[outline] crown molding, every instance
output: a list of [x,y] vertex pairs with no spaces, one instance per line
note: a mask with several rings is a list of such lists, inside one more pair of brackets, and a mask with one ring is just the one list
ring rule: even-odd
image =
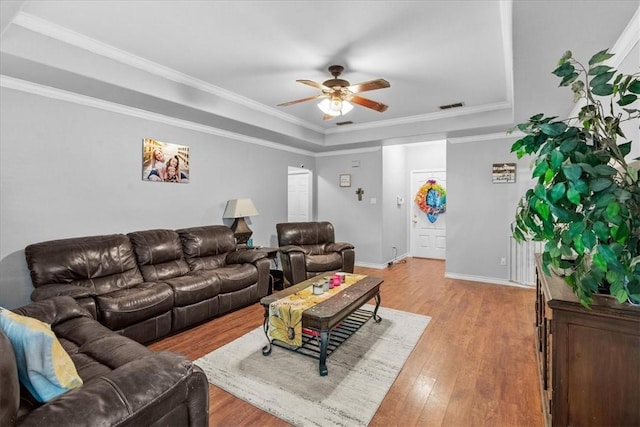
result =
[[113,60],[123,64],[183,85],[191,87],[259,112],[266,114],[322,134],[324,133],[324,128],[298,118],[235,93],[190,76],[173,69],[145,59],[123,50],[99,41],[30,14],[20,11],[12,23],[34,32],[87,51],[93,54]]
[[519,131],[515,131],[512,133],[495,133],[480,135],[476,135],[461,137],[448,138],[447,141],[453,144],[465,143],[487,141],[492,141],[506,139],[513,139],[520,138],[526,135]]
[[[170,68],[145,59],[118,48],[99,41],[25,12],[18,12],[12,23],[26,29],[100,56],[163,78],[176,83],[185,85],[270,116],[324,135],[328,135],[393,126],[411,124],[510,108],[513,110],[511,100],[503,102],[473,107],[464,107],[449,111],[441,111],[419,115],[352,125],[346,128],[334,128],[326,129],[313,123],[298,118],[235,93],[190,76]],[[511,96],[513,88],[512,65],[508,63],[511,57],[510,51],[505,51],[507,76],[512,78],[507,83],[507,97]],[[510,14],[510,9],[505,6],[501,6],[503,18],[503,28],[506,28],[505,14]]]
[[327,129],[324,133],[328,135],[333,134],[345,133],[360,130],[411,124],[421,122],[432,121],[487,112],[496,111],[507,109],[512,109],[512,104],[507,101],[470,107],[462,107],[454,109],[428,113],[421,115],[409,116],[395,119],[383,120],[362,124],[356,124],[350,125],[346,128],[339,128]]
[[197,123],[139,109],[87,96],[18,79],[4,75],[0,75],[0,87],[33,94],[45,97],[112,112],[137,118],[156,122],[240,141],[280,150],[313,157],[315,153],[262,139],[248,136]]
[[339,155],[367,153],[374,152],[378,152],[382,149],[379,145],[374,147],[364,148],[352,149],[340,150],[317,153],[314,154],[315,157],[326,157]]
[[[626,58],[630,55],[635,45],[638,50],[640,50],[637,46],[640,41],[640,5],[627,26],[609,51],[615,54],[608,62],[611,67],[618,68]],[[572,110],[569,117],[577,117],[583,104],[577,103]],[[638,61],[640,66],[640,56],[638,56]]]

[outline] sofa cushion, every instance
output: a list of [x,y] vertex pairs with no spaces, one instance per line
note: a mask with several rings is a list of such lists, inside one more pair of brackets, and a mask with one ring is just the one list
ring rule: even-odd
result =
[[34,287],[55,284],[75,285],[89,289],[90,294],[98,295],[133,286],[143,282],[130,241],[125,235],[121,234],[84,237],[49,241],[30,245],[25,248],[25,254]]
[[143,345],[124,336],[114,333],[101,324],[90,318],[78,318],[70,321],[61,323],[53,327],[54,331],[60,342],[73,361],[78,373],[85,383],[101,376],[108,375],[112,370],[129,362],[149,355],[151,351]]
[[145,282],[135,286],[115,291],[95,297],[99,308],[100,318],[98,320],[110,329],[115,331],[136,323],[152,318],[170,311],[174,303],[173,292],[170,286],[164,283]]
[[335,242],[335,232],[332,223],[326,222],[293,222],[276,224],[277,233],[279,246],[295,245],[298,246],[324,244]]
[[235,251],[236,247],[235,238],[230,228],[226,226],[218,225],[209,226],[195,227],[177,230],[182,242],[184,255],[187,262],[192,271],[211,270],[226,266],[227,253]]
[[184,258],[182,250],[182,243],[177,232],[171,230],[158,229],[133,232],[127,235],[131,241],[143,278],[147,281],[164,281],[168,279],[184,275],[189,273],[189,267]]
[[177,307],[182,307],[200,302],[217,296],[220,292],[220,278],[214,274],[199,274],[196,273],[166,280],[166,283],[173,289],[174,295],[174,305]]
[[215,272],[220,278],[220,293],[224,294],[244,289],[256,283],[258,279],[258,275],[257,268],[251,264],[234,264],[226,267],[217,269]]
[[311,272],[323,272],[333,270],[340,270],[342,267],[342,258],[341,254],[335,252],[331,252],[326,254],[320,255],[307,255],[305,258],[306,271]]
[[8,310],[0,308],[0,327],[11,342],[16,361],[20,381],[38,401],[44,402],[60,395],[73,388],[81,386],[83,382],[76,370],[73,362],[60,343],[48,324],[34,318],[19,315]]

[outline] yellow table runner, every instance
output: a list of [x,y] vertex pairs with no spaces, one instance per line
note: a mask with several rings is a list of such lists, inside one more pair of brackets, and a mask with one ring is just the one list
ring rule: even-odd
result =
[[307,309],[312,307],[338,293],[366,277],[365,275],[347,273],[345,277],[345,282],[319,295],[313,295],[313,284],[296,293],[273,302],[269,305],[269,319],[268,332],[270,338],[276,339],[289,345],[298,347],[302,345],[302,313]]

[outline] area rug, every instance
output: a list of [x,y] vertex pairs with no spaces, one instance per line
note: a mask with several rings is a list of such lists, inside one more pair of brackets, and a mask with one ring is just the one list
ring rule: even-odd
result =
[[[195,361],[205,372],[210,383],[285,421],[297,426],[365,426],[369,423],[428,324],[431,317],[380,307],[378,314],[383,318],[379,324],[369,320],[362,327],[327,358],[328,376],[319,376],[317,360],[273,345],[270,355],[264,356],[261,351],[267,342],[262,328],[257,328],[247,334]],[[364,306],[370,310],[374,307]]]

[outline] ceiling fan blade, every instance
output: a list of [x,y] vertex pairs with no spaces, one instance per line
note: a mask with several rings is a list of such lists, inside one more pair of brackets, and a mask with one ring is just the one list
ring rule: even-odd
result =
[[325,91],[332,91],[332,89],[320,83],[315,82],[310,80],[296,80],[297,82]]
[[380,112],[384,112],[388,107],[388,106],[382,103],[365,98],[355,95],[353,95],[349,101],[356,104],[375,110]]
[[328,114],[324,114],[323,116],[323,120],[331,120],[336,117]]
[[279,104],[276,106],[282,107],[308,101],[323,98],[327,96],[323,94],[319,94],[319,95],[312,96],[300,99],[287,102]]
[[367,91],[379,89],[386,88],[390,87],[390,83],[384,79],[375,79],[377,80],[372,80],[349,86],[347,89],[353,93],[357,93]]

